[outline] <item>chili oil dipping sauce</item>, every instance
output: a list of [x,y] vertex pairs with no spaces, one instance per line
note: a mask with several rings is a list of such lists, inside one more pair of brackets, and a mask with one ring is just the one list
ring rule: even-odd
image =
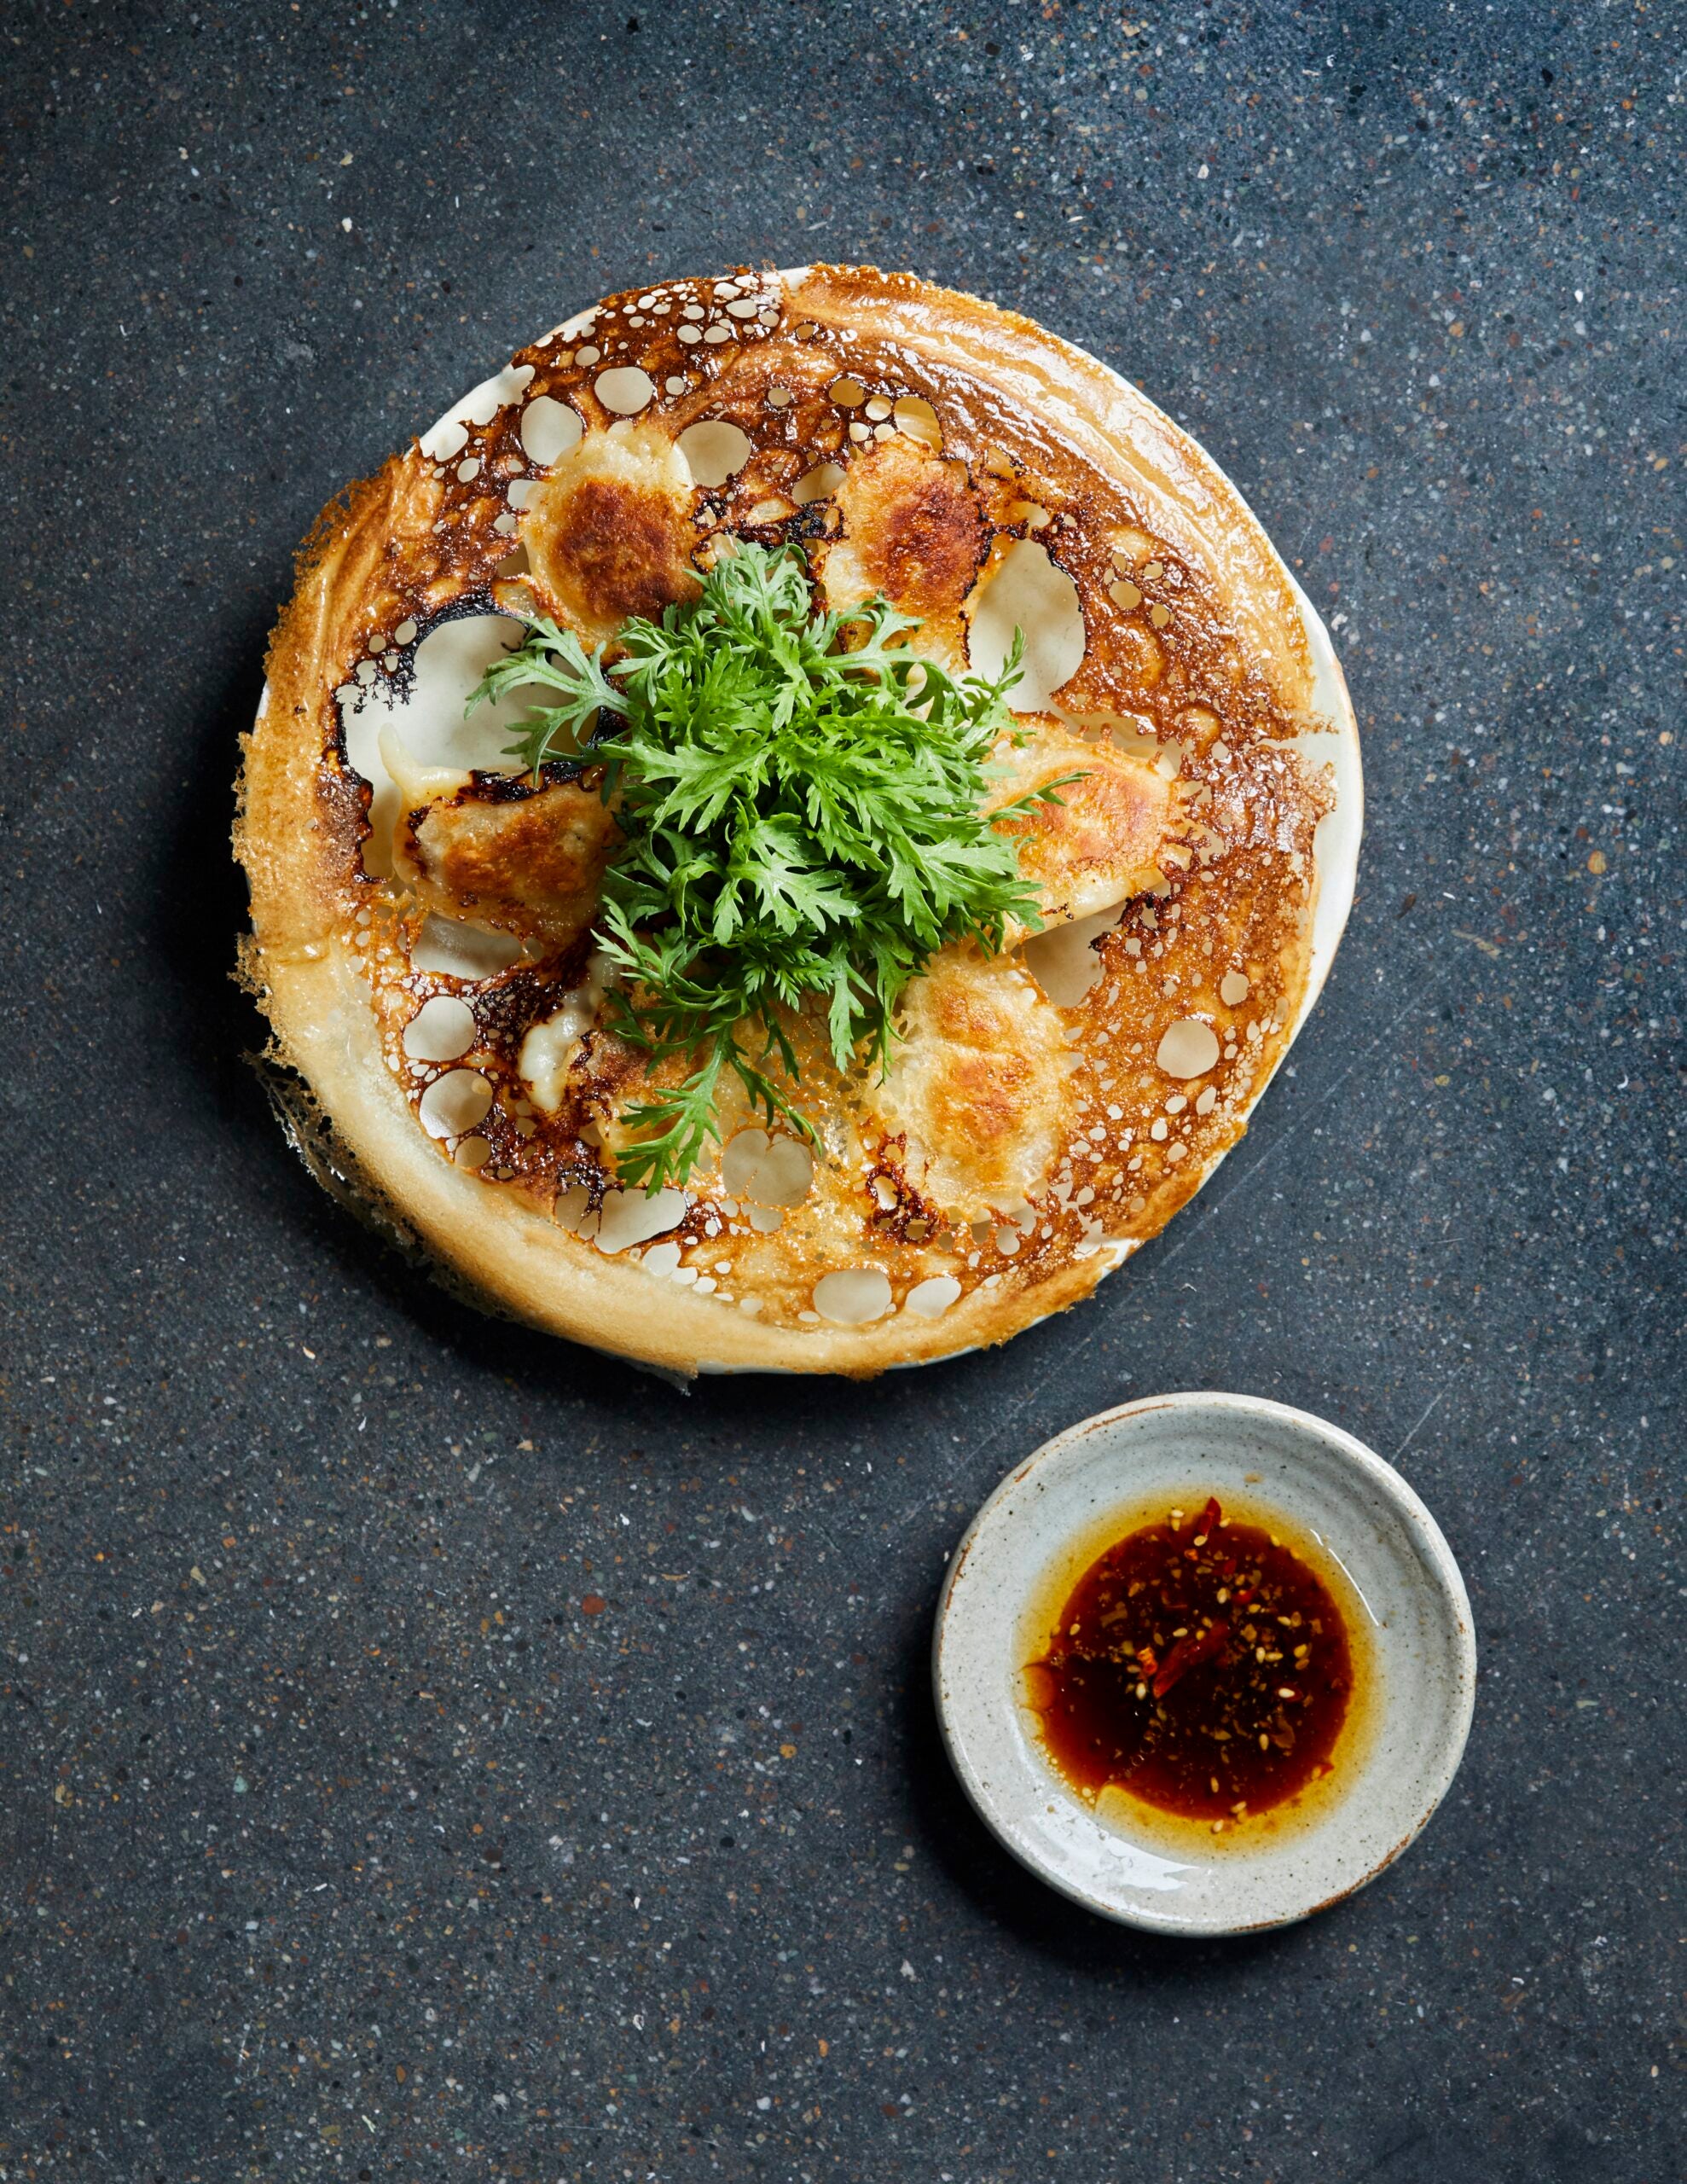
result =
[[1375,1697],[1376,1671],[1363,1604],[1325,1542],[1281,1513],[1231,1493],[1224,1502],[1193,1488],[1098,1523],[1052,1569],[1028,1616],[1022,1686],[1046,1761],[1068,1789],[1097,1809],[1168,1840],[1217,1847],[1307,1823],[1326,1810],[1362,1763]]
[[1476,1696],[1476,1653],[1471,1606],[1454,1556],[1429,1511],[1400,1474],[1339,1426],[1261,1397],[1204,1391],[1142,1397],[1081,1420],[1017,1461],[980,1507],[953,1553],[934,1619],[933,1690],[945,1746],[968,1798],[1005,1848],[1046,1884],[1099,1915],[1152,1931],[1191,1938],[1261,1931],[1317,1914],[1361,1889],[1412,1846],[1448,1791],[1464,1748]]

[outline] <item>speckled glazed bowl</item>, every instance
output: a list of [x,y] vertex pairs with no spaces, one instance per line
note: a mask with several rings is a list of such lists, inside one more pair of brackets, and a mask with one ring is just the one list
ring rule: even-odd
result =
[[[937,1706],[951,1759],[980,1814],[1011,1851],[1052,1886],[1107,1918],[1163,1932],[1201,1937],[1250,1931],[1292,1922],[1351,1895],[1398,1856],[1427,1823],[1451,1782],[1464,1750],[1475,1699],[1475,1658],[1470,1606],[1456,1563],[1432,1516],[1393,1468],[1340,1428],[1276,1403],[1233,1394],[1179,1394],[1140,1400],[1088,1419],[1045,1444],[1008,1475],[979,1513],[954,1559],[936,1619],[933,1669]],[[1359,1680],[1327,1786],[1215,1841],[1190,1821],[1168,1821],[1114,1791],[1087,1802],[1052,1768],[1023,1690],[1023,1667],[1039,1655],[1067,1583],[1134,1522],[1210,1496],[1261,1522],[1274,1513],[1311,1544],[1348,1622]]]

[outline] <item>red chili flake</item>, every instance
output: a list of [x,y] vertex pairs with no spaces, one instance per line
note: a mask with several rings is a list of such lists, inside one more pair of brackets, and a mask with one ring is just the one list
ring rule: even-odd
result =
[[1220,1621],[1213,1623],[1199,1634],[1192,1633],[1180,1640],[1172,1648],[1155,1676],[1152,1688],[1156,1699],[1163,1698],[1187,1670],[1216,1656],[1223,1650],[1229,1639],[1229,1623]]

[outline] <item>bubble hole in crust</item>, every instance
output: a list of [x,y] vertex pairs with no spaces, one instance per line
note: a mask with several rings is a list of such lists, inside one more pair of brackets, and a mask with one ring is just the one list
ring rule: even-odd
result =
[[791,490],[791,500],[797,506],[808,506],[832,497],[844,482],[847,473],[844,466],[828,462],[819,464],[799,478]]
[[468,921],[449,918],[435,912],[428,914],[409,952],[410,965],[417,971],[479,983],[494,977],[519,961],[523,944],[513,935],[484,930]]
[[1157,1066],[1169,1076],[1185,1080],[1208,1073],[1220,1060],[1220,1043],[1213,1026],[1200,1019],[1185,1018],[1174,1021],[1163,1033],[1156,1054]]
[[610,368],[599,375],[593,390],[606,410],[619,416],[631,416],[645,410],[655,398],[656,387],[650,375],[637,366]]
[[942,429],[935,408],[928,399],[916,396],[904,396],[895,402],[892,413],[895,423],[901,431],[919,440],[935,451],[941,448],[942,442]]
[[477,1027],[473,1011],[461,998],[438,995],[426,1001],[405,1027],[401,1042],[405,1054],[415,1061],[440,1062],[456,1060],[474,1045]]
[[673,1230],[684,1220],[691,1199],[682,1189],[665,1188],[653,1193],[633,1188],[612,1190],[604,1196],[594,1238],[599,1250],[612,1256]]
[[1008,694],[1008,705],[1017,714],[1046,710],[1083,663],[1086,647],[1085,624],[1077,587],[1072,578],[1052,561],[1046,548],[1035,540],[1019,539],[1008,545],[968,604],[968,659],[974,671],[992,676],[999,674],[1006,661],[1017,629],[1024,634],[1021,682]]
[[441,463],[459,456],[467,444],[470,427],[489,424],[499,410],[517,398],[535,375],[533,366],[510,364],[478,384],[448,410],[418,441],[421,455]]
[[963,1292],[962,1285],[955,1276],[944,1275],[930,1277],[914,1285],[904,1298],[903,1309],[925,1319],[937,1319],[959,1300]]
[[474,1070],[455,1068],[432,1080],[421,1095],[419,1112],[424,1126],[432,1136],[445,1139],[467,1131],[484,1119],[491,1107],[494,1089],[487,1077]]
[[723,1152],[721,1165],[722,1187],[733,1198],[768,1208],[790,1208],[803,1203],[812,1188],[815,1162],[810,1147],[793,1136],[753,1127],[735,1133]]
[[1093,914],[1030,936],[1021,947],[1022,958],[1043,992],[1060,1008],[1078,1007],[1101,981],[1104,968],[1094,944],[1118,925],[1129,905],[1122,900]]
[[397,739],[397,749],[418,767],[466,775],[471,769],[502,770],[509,764],[505,751],[519,720],[533,702],[531,691],[516,693],[466,716],[467,701],[488,668],[521,640],[519,626],[506,617],[473,613],[447,619],[428,632],[414,651],[409,687],[380,677],[342,685],[337,695],[348,764],[371,787],[370,831],[363,850],[364,869],[375,877],[392,873],[392,832],[399,815],[399,792],[381,747],[383,735]]
[[893,1297],[887,1275],[879,1268],[850,1268],[827,1274],[816,1283],[813,1292],[814,1307],[821,1318],[843,1326],[857,1326],[878,1319],[890,1310]]
[[[527,404],[523,412],[520,431],[522,448],[531,462],[545,468],[552,466],[579,443],[584,429],[577,411],[549,396],[540,396]],[[524,494],[522,506],[528,497]]]
[[700,420],[681,433],[676,443],[696,485],[706,489],[720,487],[745,467],[753,451],[753,444],[744,429],[722,419]]

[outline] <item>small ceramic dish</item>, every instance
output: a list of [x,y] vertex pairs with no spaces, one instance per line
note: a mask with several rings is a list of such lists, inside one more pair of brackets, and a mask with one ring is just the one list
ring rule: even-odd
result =
[[[1433,1815],[1458,1767],[1472,1715],[1476,1661],[1470,1602],[1455,1560],[1428,1509],[1394,1469],[1348,1433],[1307,1414],[1267,1400],[1199,1392],[1145,1399],[1098,1414],[1047,1442],[1004,1480],[977,1515],[952,1561],[933,1641],[936,1701],[950,1757],[979,1813],[1011,1852],[1053,1887],[1105,1917],[1158,1931],[1201,1937],[1258,1931],[1301,1920],[1363,1887],[1406,1848]],[[1215,1495],[1227,1513],[1298,1536],[1339,1604],[1354,1650],[1355,1690],[1325,1783],[1219,1838],[1110,1788],[1089,1800],[1069,1786],[1046,1751],[1023,1672],[1041,1653],[1069,1590],[1094,1557],[1134,1525],[1180,1507],[1193,1511]]]

